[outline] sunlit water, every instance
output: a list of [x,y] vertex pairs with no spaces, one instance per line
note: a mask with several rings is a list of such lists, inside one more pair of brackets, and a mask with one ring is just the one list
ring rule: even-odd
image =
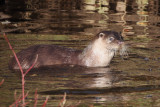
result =
[[[46,107],[55,106],[57,107],[62,99],[65,92],[67,93],[67,99],[66,106],[76,105],[110,106],[139,106],[143,107],[150,106],[160,106],[159,96],[160,92],[160,29],[159,24],[160,20],[159,13],[159,6],[158,1],[149,1],[139,0],[131,2],[127,1],[123,2],[111,2],[95,0],[90,1],[88,0],[80,1],[82,0],[67,0],[27,1],[13,0],[11,1],[6,1],[6,5],[1,5],[0,20],[1,24],[0,29],[1,34],[5,31],[16,52],[17,52],[27,47],[37,44],[55,44],[77,49],[83,49],[95,34],[102,30],[111,30],[121,32],[125,41],[129,48],[129,56],[126,58],[122,58],[118,55],[115,56],[109,67],[103,68],[88,68],[76,66],[59,66],[47,68],[39,70],[34,69],[27,74],[26,81],[25,90],[30,92],[26,100],[31,103],[28,105],[33,105],[34,101],[34,93],[37,88],[39,95],[38,106],[42,105],[45,99],[45,97],[49,95],[49,100]],[[11,56],[13,56],[12,53],[2,35],[0,37],[0,82],[3,78],[5,81],[0,87],[0,106],[3,107],[10,105],[14,102],[14,93],[17,89],[17,98],[21,91],[21,81],[20,72],[12,71],[8,69],[8,62]]]

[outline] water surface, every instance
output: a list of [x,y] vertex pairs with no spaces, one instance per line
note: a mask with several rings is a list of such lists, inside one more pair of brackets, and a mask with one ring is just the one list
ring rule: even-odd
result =
[[[101,68],[88,68],[77,66],[59,66],[40,69],[38,70],[34,69],[27,74],[26,81],[25,90],[30,92],[26,100],[30,102],[29,106],[32,105],[34,101],[34,93],[37,88],[39,95],[38,106],[42,105],[46,96],[50,96],[47,107],[53,106],[57,107],[62,99],[65,92],[67,93],[67,99],[66,106],[73,105],[86,106],[93,105],[97,107],[105,106],[139,106],[143,107],[150,106],[159,106],[160,104],[159,98],[160,88],[160,34],[159,25],[160,19],[159,14],[159,7],[158,0],[152,1],[136,0],[138,1],[118,1],[118,2],[106,0],[98,1],[100,0],[91,0],[93,1],[86,0],[80,1],[82,0],[54,0],[34,1],[26,0],[28,1],[14,0],[10,1],[6,0],[6,2],[1,4],[0,19],[1,24],[0,29],[1,34],[5,32],[7,35],[15,51],[17,52],[30,46],[37,44],[54,44],[76,49],[83,49],[94,36],[97,33],[102,30],[111,30],[121,32],[126,43],[129,47],[129,56],[126,58],[122,58],[118,55],[115,56],[109,67]],[[0,80],[5,79],[5,82],[0,87],[0,96],[4,99],[0,99],[0,105],[3,107],[10,105],[14,102],[14,91],[17,90],[17,94],[20,94],[21,90],[21,81],[20,72],[12,71],[8,69],[8,61],[13,55],[2,35],[0,37]]]

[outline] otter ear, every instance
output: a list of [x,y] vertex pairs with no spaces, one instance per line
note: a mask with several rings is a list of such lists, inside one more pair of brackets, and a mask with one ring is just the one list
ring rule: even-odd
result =
[[104,37],[106,35],[103,33],[99,33],[99,37]]

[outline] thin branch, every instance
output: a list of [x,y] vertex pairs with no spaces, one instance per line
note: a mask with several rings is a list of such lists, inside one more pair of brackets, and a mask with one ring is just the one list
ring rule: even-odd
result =
[[66,102],[66,95],[67,95],[65,91],[63,98],[60,102],[59,106],[61,107],[65,107],[64,106]]
[[13,53],[17,63],[18,63],[19,68],[21,72],[22,78],[22,99],[23,97],[22,101],[23,99],[23,104],[25,104],[25,101],[24,96],[25,98],[24,89],[24,83],[25,85],[24,76],[24,72],[18,58],[16,54],[9,41],[9,40],[5,34],[4,32],[4,37],[8,44],[10,49],[11,49]]
[[36,88],[35,95],[35,100],[34,107],[38,106],[37,105],[38,97],[37,90]]
[[0,82],[0,86],[4,83],[4,79]]
[[[11,107],[18,103],[19,102],[27,97],[29,92],[27,92],[25,96],[24,97],[24,98],[22,97],[18,98],[12,105],[8,106]],[[24,102],[24,104],[25,104],[25,103]]]
[[[25,79],[24,79],[27,73],[33,68],[36,63],[38,59],[38,55],[37,53],[36,58],[34,62],[28,70],[24,73],[24,72],[21,65],[19,60],[16,54],[9,41],[9,40],[5,34],[4,32],[4,37],[8,44],[10,49],[11,49],[13,53],[17,63],[18,63],[19,68],[21,72],[22,78],[22,95],[19,96],[17,100],[16,98],[17,96],[16,95],[16,91],[14,96],[15,98],[15,102],[11,105],[9,107],[15,106],[18,107],[18,103],[21,101],[22,101],[22,105],[20,106],[24,106],[29,103],[25,103],[25,99],[28,95],[28,91],[25,96],[24,91]],[[34,107],[36,107],[37,103],[38,95],[37,96],[37,91],[36,89],[35,96],[35,102]],[[41,106],[44,107],[45,107],[47,102],[49,98],[50,97],[46,97],[46,99],[43,105]],[[0,83],[0,85],[3,84],[4,80],[4,78]]]
[[17,91],[15,89],[14,96],[15,101],[17,98]]
[[5,34],[4,32],[4,37],[8,44],[10,49],[11,49],[14,55],[19,67],[22,74],[23,74],[23,70],[20,63],[18,58],[16,54],[9,41],[6,35]]
[[[15,102],[15,107],[18,107],[18,102],[16,102],[17,98],[17,92],[16,89],[14,93],[14,97],[16,104]],[[19,100],[21,98],[21,94],[18,98]]]
[[44,107],[45,107],[49,98],[49,96],[47,96],[45,101],[43,105],[41,106]]
[[30,103],[28,102],[21,105],[23,107],[27,105],[28,104]]
[[33,68],[36,63],[38,59],[38,55],[37,53],[36,58],[34,62],[30,68],[25,72],[24,76]]

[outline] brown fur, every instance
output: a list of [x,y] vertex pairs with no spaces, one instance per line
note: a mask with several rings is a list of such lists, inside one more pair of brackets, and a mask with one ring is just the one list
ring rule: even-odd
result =
[[[116,33],[118,32],[107,31],[103,31],[99,33],[98,33],[87,47],[82,51],[69,48],[61,47],[63,46],[49,45],[35,45],[23,50],[16,54],[20,62],[23,69],[27,69],[33,64],[35,60],[37,55],[38,55],[38,59],[34,67],[34,68],[38,68],[44,66],[58,65],[60,64],[79,65],[92,67],[103,66],[108,66],[115,53],[119,48],[120,46],[120,44],[118,43],[123,41],[123,39],[120,34]],[[9,68],[12,69],[19,69],[18,65],[15,59],[13,57],[9,63]],[[113,40],[111,39],[114,38]]]

